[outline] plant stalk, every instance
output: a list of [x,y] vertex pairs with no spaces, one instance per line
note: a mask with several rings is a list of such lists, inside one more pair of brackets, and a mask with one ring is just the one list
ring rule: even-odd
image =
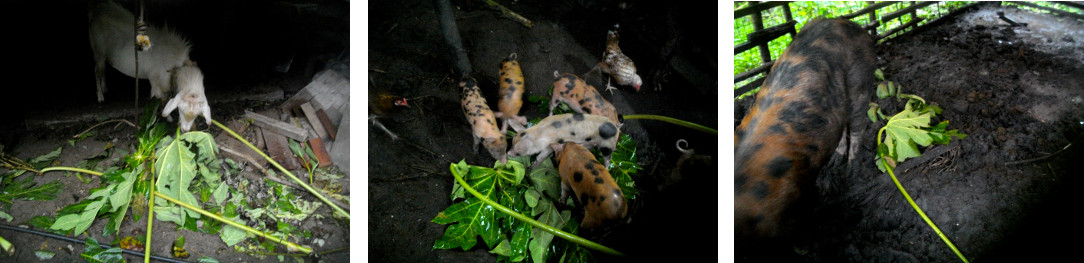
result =
[[252,233],[276,243],[282,244],[307,254],[312,253],[312,249],[307,247],[301,246],[285,240],[280,239],[276,237],[263,232],[235,222],[198,208],[194,207],[182,202],[159,193],[160,192],[154,192],[155,196],[159,197],[188,209],[195,211],[203,215],[227,224]]
[[970,263],[967,259],[954,245],[932,221],[913,200],[907,192],[894,174],[892,168],[888,166],[887,162],[882,153],[881,157],[881,161],[885,166],[886,170],[889,174],[895,184],[908,202],[912,207],[920,216],[936,233],[963,262]]
[[[145,251],[151,251],[152,229],[154,214],[154,202],[155,198],[152,197],[148,202],[147,228],[146,232]],[[156,175],[153,174],[156,169],[150,169],[152,174],[151,179],[151,183],[149,187],[150,196],[155,196],[156,192],[155,191],[156,179]],[[146,253],[144,259],[144,263],[149,263],[150,259],[150,253]]]
[[215,120],[211,120],[214,124],[222,129],[232,136],[251,148],[262,156],[282,172],[299,185],[301,186],[338,212],[344,215],[349,222],[350,219],[350,214],[329,200],[316,190],[293,174],[293,173],[284,168],[277,162],[249,142],[241,136]]
[[453,163],[450,168],[455,179],[462,187],[484,203],[493,207],[498,210],[515,218],[523,221],[535,227],[539,228],[556,236],[588,248],[615,256],[625,256],[624,254],[615,250],[560,230],[532,219],[532,218],[525,216],[488,199],[467,184],[461,177],[456,170]]
[[662,121],[693,129],[707,133],[713,134],[717,134],[717,130],[704,126],[690,122],[669,117],[655,115],[637,114],[632,115],[625,115],[623,119],[645,119]]

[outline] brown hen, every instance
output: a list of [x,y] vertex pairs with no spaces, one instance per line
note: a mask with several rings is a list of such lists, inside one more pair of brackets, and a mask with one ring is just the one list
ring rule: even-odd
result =
[[[603,56],[603,61],[598,63],[598,67],[616,80],[618,85],[632,85],[638,92],[642,84],[642,79],[636,72],[636,67],[633,61],[622,52],[618,44],[619,40],[618,31],[619,25],[615,24],[613,29],[607,32],[607,46]],[[610,81],[608,78],[606,91],[611,91],[616,88],[610,85]]]

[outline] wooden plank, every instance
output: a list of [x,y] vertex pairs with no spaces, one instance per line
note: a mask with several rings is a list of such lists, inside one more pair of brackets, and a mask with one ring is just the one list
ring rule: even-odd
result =
[[309,135],[308,131],[295,125],[277,120],[267,116],[246,110],[244,117],[253,119],[255,124],[265,129],[265,133],[275,133],[286,136],[286,137],[300,141],[306,141]]
[[329,138],[329,135],[316,113],[316,110],[312,107],[311,103],[305,102],[300,107],[302,111],[316,135],[317,137],[322,138]]
[[337,129],[331,122],[324,110],[320,109],[316,113],[321,122],[324,126],[325,129],[329,134],[331,140],[336,140],[337,134]]
[[765,44],[770,41],[789,33],[796,32],[794,28],[797,22],[793,20],[791,20],[784,23],[761,30],[750,33],[747,36],[747,42],[738,45],[735,49],[735,54],[739,54],[758,45]]
[[881,39],[885,38],[894,34],[909,27],[912,27],[921,22],[925,20],[921,18],[914,20],[898,27],[890,30],[884,34],[876,36],[876,37],[875,41],[879,41]]
[[735,91],[735,97],[737,97],[756,88],[756,87],[760,87],[763,83],[765,79],[766,78],[760,78],[739,88]]
[[768,72],[773,65],[775,61],[771,61],[764,63],[758,67],[748,71],[738,74],[735,78],[734,82],[739,82],[751,77],[755,76],[763,72]]
[[332,161],[323,144],[321,139],[318,137],[314,137],[309,140],[309,145],[313,151],[316,157],[319,162],[318,167],[323,168],[331,165]]
[[[262,158],[257,152],[232,136],[224,132],[215,137],[216,145],[219,150],[225,157],[241,162],[247,162],[253,165],[258,169],[265,170],[266,159]],[[233,120],[226,125],[236,133],[244,136],[245,132],[249,127],[248,123],[237,120]],[[256,140],[258,149],[260,140],[262,140],[257,132],[256,138],[244,138],[251,142]]]
[[871,11],[879,9],[899,2],[900,1],[885,1],[868,6],[857,11],[852,13],[839,16],[839,18],[852,19],[855,17],[871,12]]
[[1034,8],[1042,10],[1048,11],[1057,15],[1062,15],[1070,17],[1075,19],[1079,19],[1084,20],[1084,15],[1068,12],[1053,8],[1038,5],[1026,2],[1010,2],[1010,3]]
[[[902,16],[905,14],[911,13],[920,8],[931,5],[938,2],[921,2],[923,3],[914,4],[910,6],[900,9],[892,13],[882,16],[881,19],[882,22],[887,22],[891,20]],[[919,17],[912,17],[913,21]]]
[[736,19],[756,13],[765,10],[775,7],[789,4],[789,1],[772,1],[770,2],[766,2],[754,4],[747,7],[739,10],[735,10],[734,18]]
[[268,155],[282,166],[285,170],[296,170],[300,168],[300,165],[296,158],[293,154],[289,147],[289,143],[286,136],[273,132],[264,132],[264,138],[267,145]]

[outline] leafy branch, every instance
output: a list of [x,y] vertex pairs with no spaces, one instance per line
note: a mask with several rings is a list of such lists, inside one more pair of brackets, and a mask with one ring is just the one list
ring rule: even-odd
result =
[[[887,172],[896,186],[911,206],[953,252],[964,262],[969,262],[966,258],[914,201],[896,177],[893,170],[898,162],[902,162],[909,158],[921,156],[916,145],[928,146],[934,143],[945,145],[953,138],[962,139],[967,135],[954,130],[946,130],[949,121],[945,120],[934,126],[929,125],[930,121],[943,111],[938,106],[927,104],[925,100],[914,94],[903,94],[900,87],[892,81],[879,83],[876,93],[879,99],[883,99],[894,96],[899,100],[907,99],[904,110],[891,117],[886,118],[878,104],[872,102],[866,116],[873,122],[887,119],[885,126],[878,130],[877,141],[878,143],[876,165],[883,172]],[[882,72],[878,69],[875,74],[878,79],[884,80]]]

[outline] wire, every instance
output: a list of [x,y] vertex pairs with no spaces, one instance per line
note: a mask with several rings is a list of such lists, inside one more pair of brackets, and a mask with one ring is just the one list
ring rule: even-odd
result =
[[[66,241],[85,245],[85,241],[51,233],[31,229],[0,224],[0,229],[4,229],[37,235]],[[160,261],[178,263],[187,263],[183,261],[165,257],[150,255],[151,258]],[[141,252],[133,251],[121,248],[123,253],[140,257],[145,257],[145,254]],[[109,249],[113,247],[103,244],[98,244],[102,248]]]

